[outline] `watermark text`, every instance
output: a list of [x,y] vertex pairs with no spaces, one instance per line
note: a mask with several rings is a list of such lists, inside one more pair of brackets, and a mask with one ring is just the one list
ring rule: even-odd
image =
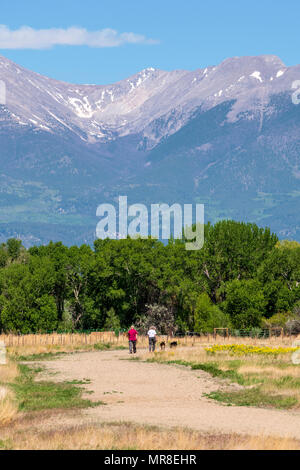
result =
[[117,210],[113,204],[104,203],[98,206],[96,213],[97,217],[101,217],[96,229],[97,238],[103,239],[107,238],[116,239],[121,239],[129,237],[134,238],[138,237],[145,239],[150,236],[157,239],[169,240],[171,238],[185,240],[185,248],[188,250],[198,250],[202,248],[204,241],[204,204],[195,204],[195,213],[193,213],[193,204],[184,204],[183,206],[177,203],[170,206],[164,203],[158,204],[151,204],[150,215],[146,205],[142,204],[133,204],[128,206],[127,196],[119,196],[119,202]]

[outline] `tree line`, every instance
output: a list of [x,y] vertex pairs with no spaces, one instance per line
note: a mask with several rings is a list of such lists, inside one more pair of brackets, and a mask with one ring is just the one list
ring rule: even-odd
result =
[[133,323],[143,330],[154,320],[160,333],[180,331],[210,332],[216,327],[228,327],[236,329],[244,329],[273,326],[283,326],[300,331],[300,243],[281,240],[267,228],[260,228],[254,224],[224,220],[213,225],[209,223],[204,226],[205,240],[203,248],[197,251],[186,251],[184,240],[171,240],[166,244],[154,239],[95,240],[93,248],[88,245],[68,247],[59,242],[24,249],[21,241],[13,238],[0,246],[0,329],[5,332],[28,333],[33,332],[86,330],[91,329],[125,329]]

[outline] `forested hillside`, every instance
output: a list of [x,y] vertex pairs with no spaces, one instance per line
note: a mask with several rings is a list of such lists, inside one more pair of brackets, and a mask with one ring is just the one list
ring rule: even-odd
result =
[[273,325],[298,327],[300,306],[300,245],[296,242],[279,242],[277,236],[268,229],[262,229],[253,224],[240,223],[233,221],[221,221],[213,225],[205,225],[205,243],[200,251],[186,251],[184,241],[170,241],[168,246],[154,239],[96,240],[93,249],[87,245],[68,247],[59,242],[25,249],[20,240],[10,239],[0,247],[0,326],[2,331],[22,333],[86,329],[114,329],[127,328],[133,322],[141,328],[147,324],[147,319],[156,317],[159,332],[166,334],[167,330],[209,332],[215,327],[229,327],[238,329],[253,328]]

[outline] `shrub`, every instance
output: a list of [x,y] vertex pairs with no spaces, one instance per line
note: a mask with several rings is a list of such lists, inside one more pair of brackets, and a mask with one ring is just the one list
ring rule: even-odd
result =
[[285,313],[277,313],[271,317],[267,319],[265,318],[262,319],[262,325],[264,328],[268,328],[285,327],[286,323],[291,319],[291,314],[292,313],[289,312]]
[[300,303],[298,302],[297,302],[294,307],[293,310],[293,316],[285,323],[286,328],[290,334],[296,335],[300,334]]
[[140,333],[146,333],[152,324],[155,326],[158,334],[162,334],[165,335],[175,331],[176,329],[174,322],[174,316],[170,310],[165,306],[157,304],[151,305],[146,305],[147,310],[145,315],[141,316],[137,322],[137,327]]

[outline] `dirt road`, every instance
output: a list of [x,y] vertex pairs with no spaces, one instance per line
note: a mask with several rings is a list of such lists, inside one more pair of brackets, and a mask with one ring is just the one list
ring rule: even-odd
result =
[[200,370],[193,371],[186,367],[127,360],[131,357],[126,350],[101,352],[81,353],[64,356],[54,361],[43,363],[49,371],[58,373],[50,379],[63,380],[76,380],[90,379],[91,383],[84,386],[87,390],[93,391],[93,395],[86,395],[91,399],[104,401],[106,405],[84,410],[78,418],[81,424],[86,423],[121,421],[128,421],[140,424],[148,424],[166,427],[171,426],[187,427],[204,432],[230,433],[234,432],[239,434],[285,436],[300,438],[300,412],[275,410],[247,407],[226,406],[206,398],[202,395],[218,389],[226,385]]

